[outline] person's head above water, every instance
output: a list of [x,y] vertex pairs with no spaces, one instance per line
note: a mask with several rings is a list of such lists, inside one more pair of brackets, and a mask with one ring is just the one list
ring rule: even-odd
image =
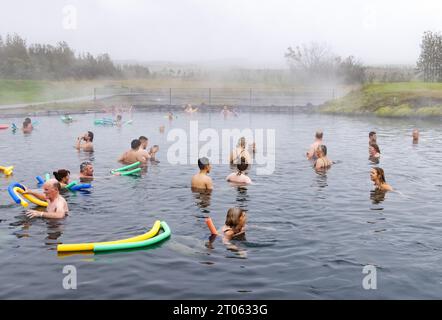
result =
[[207,157],[203,157],[198,159],[198,166],[201,171],[206,171],[208,173],[210,172],[211,166]]
[[319,145],[317,149],[316,150],[316,154],[318,158],[323,157],[327,155],[327,147],[324,145]]
[[55,179],[50,179],[44,183],[43,186],[43,191],[47,199],[48,199],[51,201],[55,200],[59,194],[61,187],[60,183]]
[[148,138],[144,136],[140,136],[138,140],[142,143],[141,144],[142,149],[146,149],[148,145]]
[[379,146],[375,143],[371,143],[370,146],[370,154],[371,156],[375,156],[376,154],[380,154],[380,150]]
[[84,136],[84,140],[88,142],[93,142],[94,136],[93,132],[89,131],[87,131]]
[[245,137],[241,137],[238,141],[237,147],[246,148],[246,141]]
[[376,143],[377,139],[377,137],[376,132],[372,131],[370,132],[369,133],[369,141],[370,145],[372,143]]
[[318,130],[317,132],[316,130],[315,137],[316,139],[321,140],[322,140],[323,136],[323,132],[322,130]]
[[419,138],[419,133],[418,129],[414,129],[412,135],[414,143],[415,142],[417,142]]
[[236,207],[233,207],[228,210],[226,217],[225,225],[234,229],[238,229],[235,231],[240,231],[241,228],[245,226],[246,220],[246,211],[240,208]]
[[67,184],[69,179],[70,171],[65,169],[61,169],[57,171],[52,172],[57,181]]
[[30,118],[29,117],[25,118],[25,119],[23,123],[23,127],[25,128],[29,126],[31,123],[32,125],[32,122]]
[[84,161],[86,162],[81,163],[80,168],[80,174],[83,176],[89,177],[93,177],[94,170],[93,167],[92,163],[88,161]]
[[131,149],[134,150],[138,150],[141,145],[141,143],[139,139],[134,139],[133,141],[132,139],[131,145]]
[[384,171],[382,168],[376,167],[372,167],[370,175],[371,179],[373,182],[381,184],[386,183]]

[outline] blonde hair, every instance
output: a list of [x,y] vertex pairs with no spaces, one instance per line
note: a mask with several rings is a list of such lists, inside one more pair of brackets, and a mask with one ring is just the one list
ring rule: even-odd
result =
[[245,213],[246,212],[242,209],[237,207],[233,207],[228,210],[226,217],[225,225],[230,226],[228,227],[234,228],[237,226],[238,226],[240,219]]

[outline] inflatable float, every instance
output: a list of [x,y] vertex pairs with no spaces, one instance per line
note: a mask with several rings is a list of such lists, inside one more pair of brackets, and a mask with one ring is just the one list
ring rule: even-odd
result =
[[15,166],[11,166],[7,167],[0,166],[0,171],[1,171],[7,176],[8,176],[12,175],[14,167]]
[[213,223],[212,219],[209,217],[205,219],[205,221],[212,235],[218,235],[217,229],[216,228]]
[[111,173],[114,174],[119,173],[119,175],[124,176],[133,175],[138,174],[141,170],[142,169],[138,167],[141,163],[142,162],[137,162],[130,165],[128,165],[118,169],[115,169],[111,170]]
[[39,199],[32,195],[28,194],[24,194],[26,188],[22,185],[18,183],[13,183],[8,186],[8,192],[11,197],[14,201],[16,203],[21,205],[26,208],[29,206],[29,203],[25,201],[25,199],[39,206],[46,207],[48,206],[48,203]]
[[8,129],[9,127],[9,125],[5,124],[0,124],[0,130]]
[[[142,235],[125,239],[114,241],[104,242],[90,243],[68,244],[61,244],[57,246],[57,252],[71,252],[94,251],[94,252],[107,251],[142,247],[157,243],[165,239],[170,236],[171,232],[166,222],[157,220],[154,224],[150,231]],[[160,234],[158,234],[161,228],[164,231]]]

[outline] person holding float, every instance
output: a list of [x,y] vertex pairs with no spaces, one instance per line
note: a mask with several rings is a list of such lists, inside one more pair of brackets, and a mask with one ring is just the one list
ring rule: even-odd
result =
[[59,182],[55,179],[50,179],[44,183],[43,188],[44,195],[40,193],[32,191],[26,188],[24,194],[22,195],[29,194],[43,201],[47,201],[48,205],[45,212],[34,210],[28,210],[26,213],[27,217],[32,218],[36,217],[45,218],[50,218],[59,219],[64,218],[69,211],[68,206],[66,201],[60,194],[61,186]]

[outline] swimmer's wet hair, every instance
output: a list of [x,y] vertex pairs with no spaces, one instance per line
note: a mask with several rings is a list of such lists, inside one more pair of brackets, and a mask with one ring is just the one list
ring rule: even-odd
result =
[[207,157],[203,157],[198,159],[198,166],[200,170],[202,170],[206,168],[210,163],[209,164],[209,159]]
[[134,150],[139,148],[141,144],[141,143],[139,139],[136,139],[132,140],[131,144],[131,148],[134,149]]
[[239,175],[243,172],[248,169],[248,163],[246,161],[245,157],[241,157],[240,161],[241,162],[237,164],[238,174]]
[[315,137],[318,139],[322,139],[323,137],[323,132],[322,131],[318,131],[315,133]]
[[319,145],[318,147],[324,155],[325,157],[327,154],[327,147],[324,145]]
[[379,146],[377,145],[379,144],[373,143],[372,143],[369,145],[375,149],[377,153],[381,153],[380,150]]
[[61,182],[61,180],[70,174],[70,171],[65,169],[61,169],[57,171],[54,171],[53,173],[54,177],[58,180],[57,181]]
[[94,136],[93,132],[89,131],[88,132],[88,137],[89,137],[91,142],[93,142]]
[[378,167],[374,167],[373,169],[377,172],[377,174],[379,177],[381,183],[386,183],[384,171],[382,168]]
[[369,133],[369,137],[373,137],[371,136],[376,135],[376,132],[372,131],[370,132]]
[[137,139],[141,141],[143,141],[141,140],[148,141],[148,138],[144,136],[141,136]]
[[234,228],[239,224],[239,221],[242,215],[246,213],[243,209],[237,207],[233,207],[228,210],[226,217],[225,225]]

